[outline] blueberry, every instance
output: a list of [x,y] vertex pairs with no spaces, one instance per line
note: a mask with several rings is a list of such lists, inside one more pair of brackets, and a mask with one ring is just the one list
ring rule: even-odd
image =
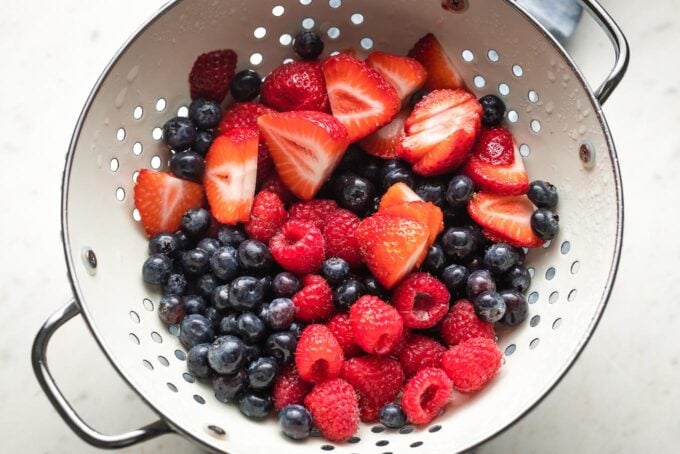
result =
[[220,122],[222,115],[221,109],[218,103],[212,100],[198,99],[191,102],[189,109],[189,117],[199,129],[208,130],[215,128]]
[[201,276],[196,280],[195,284],[195,288],[201,296],[207,299],[211,299],[214,290],[219,284],[218,279],[212,274],[207,273]]
[[512,249],[514,249],[516,258],[516,263],[521,265],[522,264],[523,264],[526,258],[526,253],[524,249],[520,247],[516,247]]
[[167,146],[176,151],[183,151],[191,147],[196,138],[197,132],[195,125],[189,118],[181,117],[174,117],[166,122],[162,129],[162,137]]
[[242,276],[233,280],[230,286],[229,297],[230,306],[237,311],[243,311],[254,310],[260,303],[261,305],[264,295],[264,286],[257,278],[249,276]]
[[465,266],[467,267],[470,272],[472,272],[485,269],[483,257],[478,255],[475,255],[470,258],[465,262]]
[[415,184],[414,176],[410,170],[406,168],[397,168],[392,170],[387,173],[382,181],[384,191],[390,189],[388,188],[397,183],[401,182],[405,184],[410,187],[413,187]]
[[190,349],[187,355],[187,369],[189,373],[198,378],[209,378],[212,373],[208,359],[208,353],[210,345],[209,343],[202,343],[194,346]]
[[211,219],[210,212],[203,208],[191,208],[183,216],[181,221],[182,229],[190,238],[199,238],[206,234],[210,226]]
[[[379,178],[381,182],[385,180],[387,174],[394,170],[401,169],[408,171],[410,166],[404,161],[399,159],[393,159],[384,161],[384,162],[380,171]],[[361,162],[356,165],[360,166]]]
[[243,365],[245,361],[246,348],[243,342],[238,337],[227,335],[218,338],[213,342],[209,348],[208,358],[211,368],[218,373],[223,374],[232,374],[238,371]]
[[185,313],[188,315],[195,314],[204,315],[207,308],[207,304],[206,300],[202,296],[196,295],[185,295],[182,299],[184,306]]
[[353,304],[362,296],[367,292],[366,288],[361,281],[354,279],[348,279],[339,285],[333,292],[333,303],[341,310],[348,311]]
[[354,172],[361,167],[362,164],[368,160],[370,155],[366,153],[356,144],[351,144],[346,151],[336,169],[336,173],[342,173],[347,171]]
[[284,434],[288,437],[294,440],[302,440],[307,438],[310,436],[313,424],[311,415],[308,410],[301,405],[287,405],[281,409],[278,415],[278,421]]
[[248,379],[245,370],[240,369],[233,374],[227,375],[218,375],[213,378],[212,382],[215,398],[222,403],[231,403],[236,399],[247,389]]
[[174,255],[178,248],[178,244],[176,239],[174,235],[167,233],[158,233],[151,238],[149,242],[149,252],[151,255],[156,254],[163,254],[169,257]]
[[491,94],[482,97],[478,100],[482,106],[483,110],[482,124],[486,127],[492,127],[500,125],[503,119],[505,113],[506,107],[503,101],[497,96]]
[[465,207],[471,199],[474,192],[474,184],[469,177],[462,175],[457,175],[451,179],[448,185],[445,196],[447,203],[453,208]]
[[273,411],[273,402],[271,396],[267,395],[260,395],[252,393],[248,393],[239,399],[239,409],[243,415],[254,420],[263,420]]
[[188,251],[183,252],[180,258],[180,262],[183,270],[190,276],[197,276],[203,274],[208,270],[210,257],[209,259],[208,253],[201,249],[193,249]]
[[192,248],[195,244],[194,240],[187,235],[184,231],[180,230],[173,235],[177,243],[177,252],[185,251]]
[[484,264],[492,273],[501,274],[509,270],[516,262],[517,258],[515,254],[515,249],[511,246],[505,243],[500,243],[496,244],[493,244],[486,252],[484,256]]
[[388,291],[380,284],[374,276],[367,276],[363,281],[366,290],[366,294],[369,294],[375,296],[384,300],[388,299],[389,295]]
[[271,275],[267,274],[260,278],[260,281],[263,287],[263,291],[264,299],[268,300],[271,299],[273,292],[272,293],[273,285],[273,278]]
[[506,307],[505,314],[501,321],[504,324],[511,326],[516,326],[522,323],[528,317],[528,304],[526,299],[523,294],[515,290],[503,290],[500,294],[504,301]]
[[352,173],[341,174],[336,181],[335,190],[336,199],[341,206],[360,215],[368,211],[375,195],[375,189],[372,183],[368,180]]
[[261,357],[249,365],[247,372],[249,385],[254,391],[263,391],[271,388],[278,373],[278,364],[273,358],[265,357]]
[[443,270],[445,266],[446,262],[446,258],[443,250],[440,244],[434,243],[429,249],[425,260],[421,268],[423,271],[428,272],[436,276],[438,276]]
[[224,246],[217,249],[210,259],[210,269],[217,278],[228,281],[231,280],[237,276],[240,268],[236,249],[230,246]]
[[374,157],[370,155],[366,154],[360,165],[355,169],[356,174],[368,180],[374,184],[379,181],[378,180],[381,168],[381,160]]
[[470,298],[474,298],[481,293],[486,292],[496,292],[496,284],[491,274],[488,270],[478,270],[470,273],[466,284],[467,294]]
[[273,330],[284,330],[289,329],[294,319],[296,311],[296,308],[292,300],[288,298],[276,298],[269,305],[266,317],[266,324]]
[[218,310],[223,311],[231,308],[230,301],[230,284],[224,284],[218,286],[214,289],[210,298],[213,306]]
[[238,259],[241,266],[246,270],[261,272],[266,271],[271,268],[274,262],[273,258],[269,249],[265,244],[257,240],[249,239],[241,243],[238,248]]
[[539,208],[531,215],[531,227],[535,234],[540,238],[544,240],[552,240],[559,232],[559,216],[555,213],[547,209]]
[[216,308],[212,306],[208,306],[205,311],[205,317],[209,320],[213,327],[213,330],[218,330],[220,321],[223,317],[223,313]]
[[256,71],[248,69],[236,73],[232,79],[230,89],[232,97],[238,102],[242,102],[251,101],[259,95],[262,84],[262,78]]
[[298,291],[301,289],[301,284],[299,279],[294,274],[287,272],[281,272],[274,277],[272,284],[272,289],[275,296],[288,298],[293,296]]
[[511,289],[517,290],[521,292],[525,292],[529,287],[531,283],[531,277],[526,267],[519,265],[517,265],[510,268],[505,274],[502,278],[502,281],[505,286]]
[[539,180],[537,180],[530,183],[527,195],[530,200],[539,208],[553,209],[557,206],[559,198],[557,190],[555,186],[548,182]]
[[201,249],[208,253],[209,257],[212,257],[215,251],[221,247],[221,243],[217,239],[211,238],[202,238],[196,246],[197,249]]
[[426,180],[421,182],[416,186],[415,191],[424,201],[433,203],[439,207],[445,207],[445,197],[447,190],[447,186],[445,183],[434,180]]
[[165,323],[171,325],[179,323],[184,318],[185,312],[185,308],[182,299],[176,295],[167,295],[162,297],[159,303],[158,310],[160,319]]
[[240,338],[244,340],[245,342],[250,344],[259,342],[265,338],[267,331],[265,323],[253,313],[249,312],[244,312],[237,318],[237,332]]
[[197,153],[202,156],[205,157],[210,148],[212,144],[214,139],[213,134],[209,131],[198,131],[196,139],[191,149],[193,152]]
[[414,92],[409,99],[409,103],[408,104],[411,109],[413,109],[423,98],[429,94],[429,91],[425,89],[421,89]]
[[262,349],[258,346],[260,345],[249,344],[251,345],[246,345],[246,361],[247,363],[251,363],[255,361],[262,356]]
[[266,354],[277,360],[280,364],[284,365],[290,363],[293,359],[294,354],[297,346],[297,339],[294,333],[285,331],[271,334],[266,340],[264,346]]
[[322,276],[332,285],[336,285],[346,279],[350,272],[350,266],[346,261],[338,257],[331,257],[323,262],[322,267]]
[[226,225],[219,228],[217,236],[219,241],[225,246],[231,246],[237,248],[241,243],[247,239],[247,237],[243,231],[236,227]]
[[170,258],[163,254],[154,254],[147,258],[143,265],[142,274],[143,280],[147,283],[155,285],[159,285],[167,279],[171,272],[173,263]]
[[233,313],[225,316],[221,319],[219,326],[219,333],[222,335],[233,335],[238,336],[238,323],[237,325],[238,315]]
[[481,227],[473,223],[474,224],[467,225],[466,227],[472,234],[475,240],[476,247],[475,252],[479,253],[478,255],[483,256],[487,249],[493,244],[483,233]]
[[302,31],[295,38],[293,47],[295,52],[304,60],[314,60],[320,56],[324,49],[324,42],[318,34],[312,31]]
[[446,267],[441,274],[441,279],[444,284],[451,292],[463,289],[467,282],[469,275],[469,271],[464,265],[453,264]]
[[163,294],[166,295],[175,295],[180,296],[184,294],[188,286],[187,278],[181,273],[171,273],[166,280],[162,286]]
[[298,321],[292,323],[290,327],[289,332],[293,333],[297,340],[298,339],[299,339],[304,328],[304,325],[300,322],[296,322]]
[[257,312],[257,317],[266,322],[268,315],[269,311],[270,303],[265,303],[260,306],[260,309],[258,313]]
[[401,428],[406,425],[406,417],[405,413],[403,409],[399,404],[395,403],[388,403],[381,408],[380,415],[380,423],[386,427],[390,429],[397,429]]
[[441,236],[440,240],[443,249],[449,257],[458,260],[463,260],[471,256],[478,246],[477,239],[470,229],[463,227],[449,227]]
[[475,312],[480,319],[489,323],[494,323],[500,321],[506,313],[506,305],[503,297],[498,293],[494,291],[486,291],[474,297],[474,306]]
[[185,348],[189,349],[198,344],[212,342],[214,337],[214,331],[212,322],[207,318],[201,315],[196,314],[192,315],[188,315],[181,321],[180,328],[179,340]]

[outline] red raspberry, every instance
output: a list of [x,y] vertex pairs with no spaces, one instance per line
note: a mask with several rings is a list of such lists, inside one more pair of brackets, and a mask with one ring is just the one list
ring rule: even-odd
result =
[[223,101],[229,89],[230,84],[234,74],[237,61],[237,54],[232,50],[226,49],[224,50],[218,50],[202,54],[195,60],[189,76],[190,92],[192,100],[203,98],[213,100],[219,103]]
[[315,199],[305,202],[299,202],[291,206],[290,211],[290,216],[291,220],[296,220],[310,223],[322,231],[327,221],[327,219],[339,209],[335,201],[326,199]]
[[283,112],[287,111],[308,110],[329,112],[329,104],[324,77],[319,62],[298,61],[282,65],[272,71],[263,83],[261,90],[261,102],[275,109]]
[[431,367],[441,368],[442,355],[446,352],[446,348],[435,340],[423,335],[412,335],[408,340],[405,347],[399,356],[400,363],[407,377],[413,376],[420,370]]
[[406,346],[409,339],[412,334],[410,329],[404,327],[402,334],[399,340],[391,350],[388,354],[391,358],[398,359]]
[[452,393],[452,384],[446,373],[440,368],[428,368],[420,370],[416,375],[406,382],[403,391],[401,403],[409,421],[414,424],[426,424],[432,421],[447,404]]
[[376,356],[365,356],[347,360],[344,364],[342,377],[354,387],[359,396],[359,404],[361,420],[365,422],[371,422],[378,419],[381,408],[386,404],[394,401],[401,390],[405,379],[403,371],[398,361],[386,357]]
[[338,313],[326,323],[326,325],[336,338],[343,349],[345,358],[349,358],[357,356],[363,353],[361,349],[356,342],[354,336],[348,313]]
[[359,410],[355,391],[351,385],[342,379],[335,379],[316,385],[305,399],[305,406],[310,412],[315,424],[326,439],[335,442],[348,440],[357,430],[359,423]]
[[501,354],[500,350],[493,340],[484,338],[473,338],[450,348],[442,357],[442,366],[458,391],[463,392],[472,392],[481,389],[497,374],[501,364]]
[[448,314],[444,318],[440,327],[440,331],[442,339],[447,345],[451,346],[459,344],[473,338],[480,337],[495,340],[495,334],[493,324],[480,320],[475,313],[473,304],[466,300],[462,299],[455,302]]
[[274,173],[274,174],[265,180],[261,186],[262,191],[266,190],[273,193],[277,194],[283,203],[287,205],[295,199],[295,197],[282,182],[278,174]]
[[299,375],[308,382],[319,383],[325,380],[339,377],[341,374],[344,360],[342,348],[330,331],[324,325],[312,324],[305,328],[297,344],[295,355],[295,361]]
[[283,203],[276,194],[268,191],[260,191],[255,197],[252,205],[249,222],[245,225],[245,229],[251,238],[255,239],[267,244],[274,235],[285,222],[288,216]]
[[302,380],[297,371],[295,364],[288,364],[280,373],[275,382],[272,394],[274,402],[274,406],[277,411],[288,405],[298,404],[302,405],[305,397],[312,388],[312,385]]
[[449,307],[450,294],[444,284],[427,273],[414,273],[409,276],[395,289],[391,301],[402,317],[406,327],[417,329],[424,329],[434,327],[446,314]]
[[347,210],[339,209],[327,217],[323,230],[323,234],[326,247],[326,257],[338,257],[344,259],[351,267],[355,268],[360,267],[362,263],[359,246],[354,234],[361,221],[355,214]]
[[324,260],[325,251],[324,246],[323,237],[320,230],[310,223],[293,220],[289,220],[271,239],[269,244],[271,252],[274,258],[284,269],[293,273],[302,275],[312,273],[319,270]]
[[332,299],[332,290],[328,284],[321,276],[315,275],[308,275],[303,278],[303,283],[304,287],[295,294],[292,298],[296,308],[295,318],[302,321],[307,322],[323,321],[328,319],[332,314],[335,308]]
[[403,330],[403,322],[397,310],[375,296],[365,295],[358,299],[350,309],[350,320],[357,344],[367,353],[382,355],[387,354],[397,345],[401,338]]

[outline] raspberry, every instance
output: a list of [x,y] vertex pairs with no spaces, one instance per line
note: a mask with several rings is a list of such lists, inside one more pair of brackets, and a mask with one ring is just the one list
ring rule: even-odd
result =
[[430,422],[435,418],[448,402],[452,392],[452,384],[446,373],[440,368],[427,368],[419,371],[416,375],[406,382],[403,391],[401,404],[410,422],[414,424],[426,424]]
[[246,232],[253,238],[267,244],[281,226],[286,220],[288,216],[283,203],[276,194],[268,191],[260,191],[254,198],[249,221],[245,226]]
[[450,295],[445,285],[437,279],[426,273],[413,273],[402,282],[394,291],[391,302],[399,312],[403,319],[405,326],[416,329],[425,329],[435,326],[448,312]]
[[295,200],[295,197],[288,189],[279,178],[278,174],[273,174],[262,183],[261,188],[262,191],[266,190],[267,191],[272,192],[278,195],[281,200],[284,204],[288,204],[294,200]]
[[466,300],[458,300],[454,304],[449,312],[444,318],[440,327],[440,331],[442,339],[447,345],[451,346],[459,344],[473,338],[480,337],[494,340],[495,334],[493,324],[485,322],[479,319],[475,313],[473,304]]
[[298,61],[288,64],[284,64],[273,70],[265,80],[261,89],[261,101],[265,104],[283,112],[287,111],[308,110],[328,112],[329,105],[324,76],[319,63],[314,61]]
[[310,411],[315,424],[326,439],[334,442],[347,440],[357,431],[359,423],[359,411],[355,389],[343,379],[335,379],[316,385],[305,399],[305,407]]
[[330,330],[343,349],[345,358],[350,358],[362,354],[362,350],[358,345],[355,340],[348,313],[338,313],[330,321],[326,323],[327,328]]
[[361,420],[365,422],[371,422],[378,419],[381,408],[386,404],[394,401],[401,390],[405,379],[403,371],[398,361],[386,357],[376,356],[365,356],[347,360],[344,364],[342,377],[354,387],[359,396],[359,404]]
[[328,258],[333,257],[338,257],[344,259],[351,267],[356,268],[362,265],[360,250],[354,234],[361,221],[355,214],[347,210],[339,209],[327,217],[323,231],[326,249],[326,255]]
[[484,338],[473,338],[452,347],[443,355],[442,366],[458,391],[463,392],[472,392],[481,389],[497,374],[501,364],[501,354],[500,350],[493,340]]
[[426,336],[420,335],[412,335],[406,343],[405,347],[399,356],[400,363],[407,377],[411,377],[421,370],[426,368],[433,367],[441,368],[442,356],[446,351],[446,348],[438,342]]
[[312,324],[305,328],[298,342],[295,354],[295,361],[300,377],[308,382],[319,383],[325,380],[339,377],[342,371],[344,357],[341,346],[329,330],[324,325]]
[[296,220],[310,223],[321,230],[323,229],[329,216],[337,211],[338,207],[335,201],[326,199],[316,199],[306,202],[299,202],[290,207],[290,216],[291,220]]
[[295,364],[290,364],[282,370],[277,378],[273,388],[272,395],[274,402],[274,406],[277,411],[288,405],[303,404],[305,397],[311,389],[312,385],[302,380],[297,371]]
[[305,322],[323,321],[329,318],[335,309],[332,300],[332,291],[327,282],[321,276],[315,275],[306,275],[303,280],[304,287],[295,294],[292,298],[294,304],[296,308],[295,318]]
[[401,338],[403,330],[403,322],[397,310],[378,298],[370,295],[365,295],[358,299],[350,309],[350,320],[357,344],[367,353],[383,355],[389,353],[397,344]]
[[275,171],[273,159],[271,157],[268,149],[266,145],[263,141],[260,141],[258,145],[257,167],[256,174],[256,182],[261,183],[268,179],[272,174]]
[[218,50],[202,54],[195,60],[189,76],[190,92],[192,100],[203,98],[213,100],[219,103],[223,101],[229,89],[229,86],[233,77],[237,61],[237,54],[232,50],[226,49],[224,50]]
[[404,327],[402,334],[399,340],[389,352],[388,355],[395,359],[399,359],[400,356],[407,344],[407,342],[412,334],[409,328]]
[[323,262],[325,255],[323,237],[319,229],[310,223],[293,220],[289,220],[271,239],[269,244],[271,252],[275,260],[286,270],[296,274],[308,274],[319,270]]

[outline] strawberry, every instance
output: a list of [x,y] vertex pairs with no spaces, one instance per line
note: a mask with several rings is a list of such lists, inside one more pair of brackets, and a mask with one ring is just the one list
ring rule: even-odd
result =
[[200,98],[204,98],[213,100],[219,103],[223,101],[229,89],[231,81],[234,75],[237,62],[237,54],[232,50],[227,49],[223,50],[217,50],[202,54],[195,60],[189,76],[190,92],[192,100]]
[[427,77],[427,71],[423,65],[413,58],[405,57],[383,52],[376,51],[371,53],[366,59],[366,63],[380,73],[395,89],[399,97],[402,102],[415,91],[422,87]]
[[530,220],[535,208],[529,199],[525,196],[505,196],[481,192],[475,195],[468,205],[468,213],[472,219],[497,240],[502,240],[516,247],[526,247],[531,248],[540,246],[545,242],[535,234],[531,227]]
[[333,114],[347,129],[351,143],[368,136],[390,122],[400,109],[400,101],[395,89],[376,71],[365,63],[358,59],[349,55],[339,54],[328,59],[323,63],[322,68],[325,77],[330,104]]
[[417,201],[407,202],[390,206],[386,208],[380,208],[378,213],[388,215],[398,216],[415,220],[429,227],[429,233],[428,246],[431,246],[435,241],[438,235],[444,230],[443,213],[441,209],[430,202]]
[[311,200],[336,167],[349,144],[347,131],[340,121],[325,113],[310,111],[301,111],[297,112],[277,113],[264,115],[258,118],[258,123],[262,137],[269,149],[279,175],[284,184],[299,198],[305,200]]
[[258,138],[257,131],[250,129],[233,129],[215,139],[206,156],[205,165],[204,184],[212,214],[220,223],[233,225],[239,222],[248,222],[255,191],[258,148]]
[[376,215],[364,219],[355,232],[355,236],[359,245],[362,259],[379,282],[387,289],[391,289],[417,266],[423,257],[428,245],[429,227],[411,219],[395,216]]
[[425,88],[429,90],[464,88],[464,83],[462,78],[458,73],[436,37],[430,33],[420,39],[409,52],[409,57],[415,58],[423,65],[427,72],[427,79],[425,83]]
[[204,198],[203,190],[200,184],[177,178],[170,174],[142,168],[139,173],[134,189],[134,203],[140,214],[142,224],[150,237],[160,232],[174,232],[180,228],[183,215],[188,209],[202,207]]
[[529,179],[522,160],[511,133],[501,126],[490,129],[486,129],[481,132],[473,149],[473,155],[463,169],[463,173],[472,179],[478,189],[484,191],[505,195],[519,195],[524,194],[528,191]]
[[379,206],[379,211],[387,208],[391,206],[407,202],[418,201],[423,201],[409,186],[402,182],[398,182],[391,186],[382,197]]
[[261,97],[262,103],[282,112],[302,110],[311,110],[328,112],[329,108],[328,96],[326,92],[326,86],[320,64],[315,61],[296,61],[288,64],[284,64],[273,70],[263,83],[261,90]]
[[417,104],[405,124],[406,136],[398,147],[398,156],[413,164],[413,171],[424,176],[431,176],[444,174],[454,170],[468,159],[481,125],[482,107],[472,94],[463,90],[437,90],[430,93]]
[[360,147],[368,153],[375,156],[385,159],[392,159],[397,157],[397,147],[401,142],[405,135],[404,128],[405,122],[408,116],[408,112],[402,111],[389,123],[381,128],[377,131],[363,139],[359,143]]

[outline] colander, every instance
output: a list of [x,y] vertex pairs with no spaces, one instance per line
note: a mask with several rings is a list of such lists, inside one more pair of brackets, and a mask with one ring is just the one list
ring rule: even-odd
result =
[[[36,336],[32,354],[33,367],[41,386],[62,418],[84,441],[101,448],[121,448],[173,431],[210,450],[235,454],[304,453],[449,453],[467,450],[511,425],[540,401],[565,374],[587,342],[602,313],[615,278],[621,248],[623,224],[622,186],[615,149],[601,106],[624,75],[628,60],[627,42],[617,25],[595,0],[582,1],[609,36],[617,52],[614,67],[606,80],[594,93],[564,49],[516,4],[506,0],[267,0],[180,0],[168,3],[124,45],[97,82],[78,121],[66,160],[62,192],[62,219],[64,251],[74,298],[47,321]],[[425,33],[434,32],[475,94],[497,93],[508,106],[507,123],[517,140],[530,175],[553,182],[560,190],[561,234],[543,248],[529,252],[527,260],[534,278],[529,292],[530,316],[523,326],[498,333],[505,360],[498,377],[481,393],[457,398],[433,424],[394,431],[364,424],[348,443],[332,444],[317,436],[299,444],[283,438],[274,420],[258,423],[242,417],[236,407],[217,402],[209,384],[199,382],[186,372],[186,352],[177,339],[178,327],[164,327],[156,312],[160,294],[144,285],[139,274],[147,253],[147,241],[132,201],[133,185],[139,168],[166,169],[169,153],[160,140],[162,125],[173,115],[186,115],[189,98],[187,76],[195,57],[205,51],[231,47],[240,54],[239,68],[254,68],[263,75],[293,56],[291,39],[300,29],[314,29],[325,36],[327,54],[350,47],[366,52],[375,49],[404,53]],[[97,342],[119,373],[158,415],[160,420],[123,435],[102,435],[77,416],[49,373],[45,352],[52,333],[78,313],[83,316]]]

